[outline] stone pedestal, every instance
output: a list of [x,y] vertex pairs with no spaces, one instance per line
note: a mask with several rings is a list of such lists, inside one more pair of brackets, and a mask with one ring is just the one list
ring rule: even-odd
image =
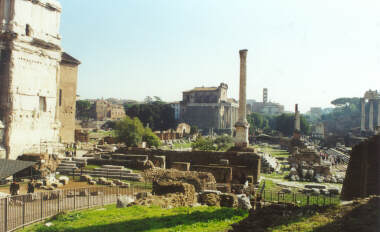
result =
[[240,82],[239,103],[239,115],[237,123],[235,124],[236,132],[235,143],[235,147],[241,148],[245,148],[249,146],[248,133],[249,124],[248,123],[246,117],[246,59],[248,50],[241,50],[239,51],[240,57]]
[[236,130],[235,145],[236,147],[240,147],[245,148],[249,146],[249,141],[248,137],[249,125],[248,123],[244,124],[235,123],[237,124],[235,126]]

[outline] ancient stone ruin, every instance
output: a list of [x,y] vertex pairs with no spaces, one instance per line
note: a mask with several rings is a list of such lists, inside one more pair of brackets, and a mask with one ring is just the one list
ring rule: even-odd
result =
[[345,180],[344,181],[342,191],[342,198],[346,200],[351,200],[355,198],[364,197],[371,195],[380,195],[380,135],[376,135],[361,143],[353,147],[353,148],[348,166]]

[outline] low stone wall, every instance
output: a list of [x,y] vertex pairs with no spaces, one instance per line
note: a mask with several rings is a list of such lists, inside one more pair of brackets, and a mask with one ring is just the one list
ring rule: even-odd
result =
[[221,166],[207,165],[191,165],[190,169],[191,171],[206,172],[210,172],[214,176],[217,183],[231,183],[232,181],[232,168],[228,167]]
[[[201,151],[178,151],[156,150],[137,148],[122,148],[117,151],[120,153],[130,155],[147,155],[149,160],[152,160],[154,156],[165,156],[166,162],[166,166],[170,168],[173,163],[178,162],[190,162],[191,164],[190,168],[194,165],[202,165],[219,164],[221,159],[229,161],[229,165],[224,167],[231,167],[233,174],[233,181],[237,177],[243,179],[243,176],[253,176],[256,183],[260,176],[260,172],[261,160],[260,156],[253,152],[223,152]],[[236,170],[236,174],[234,174],[234,170]]]
[[346,175],[342,189],[342,198],[345,200],[351,200],[355,198],[364,197],[371,195],[380,195],[380,135],[377,135],[357,145],[353,148],[347,170]]

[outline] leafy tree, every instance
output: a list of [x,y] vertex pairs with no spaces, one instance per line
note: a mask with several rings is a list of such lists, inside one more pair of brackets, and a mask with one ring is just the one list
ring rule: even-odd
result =
[[214,143],[217,147],[217,150],[220,151],[224,151],[233,146],[233,142],[234,142],[232,137],[227,135],[220,135],[222,136],[218,136],[214,141]]
[[116,122],[116,137],[117,137],[119,141],[124,143],[128,146],[134,147],[138,146],[142,141],[146,141],[148,146],[154,146],[158,147],[160,145],[160,141],[158,137],[154,134],[150,128],[144,128],[144,127],[140,120],[136,117],[132,119],[130,117],[126,116],[124,119]]
[[91,109],[92,105],[91,102],[90,102],[86,100],[79,100],[77,101],[76,102],[76,118],[82,120],[88,120],[91,116]]
[[211,138],[207,138],[200,136],[199,136],[193,144],[192,142],[192,149],[197,150],[207,151],[211,151],[216,150],[216,146],[214,146],[213,140]]
[[102,125],[102,129],[115,129],[116,127],[116,121],[112,121],[108,120],[110,121],[105,121],[107,122]]
[[249,132],[251,134],[253,134],[255,129],[269,129],[270,127],[269,123],[271,119],[271,117],[267,115],[263,115],[259,113],[253,112],[247,116],[247,121],[248,121],[250,125]]
[[128,146],[138,146],[142,141],[142,136],[144,133],[144,128],[141,122],[136,117],[132,119],[130,117],[126,116],[123,120],[118,121],[116,124],[116,136],[118,140],[124,143]]
[[[293,114],[281,114],[275,118],[275,125],[276,125],[275,129],[287,136],[291,136],[292,135],[294,131],[294,127],[295,115]],[[310,134],[311,130],[310,126],[308,122],[305,118],[305,117],[301,115],[300,118],[301,133],[306,134]]]
[[147,143],[148,147],[159,147],[161,143],[159,138],[158,138],[156,134],[154,134],[150,128],[145,128],[145,130],[142,139]]
[[124,105],[125,109],[127,115],[131,117],[138,117],[144,125],[148,125],[153,131],[160,130],[160,131],[170,129],[175,129],[176,121],[174,117],[174,109],[169,105],[161,101],[151,101],[143,104],[128,105]]
[[198,133],[199,131],[198,127],[196,125],[192,125],[190,129],[190,134],[193,135]]
[[[326,130],[333,133],[337,135],[345,135],[352,129],[360,126],[360,121],[361,107],[360,98],[339,98],[332,101],[331,104],[335,105],[335,108],[330,113],[322,115],[321,120],[325,126]],[[365,109],[367,113],[369,111],[369,107],[367,105]]]

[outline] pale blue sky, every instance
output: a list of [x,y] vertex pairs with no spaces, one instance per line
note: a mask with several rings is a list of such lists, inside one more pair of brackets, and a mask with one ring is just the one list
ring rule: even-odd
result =
[[248,48],[248,75],[247,98],[261,100],[263,87],[269,88],[269,99],[283,104],[287,110],[293,110],[294,103],[299,103],[301,111],[305,112],[314,106],[328,107],[330,101],[338,97],[353,96],[362,96],[367,89],[380,89],[380,1],[374,0],[204,0],[61,0],[63,11],[61,22],[62,43],[64,50],[81,60],[78,85],[78,94],[83,98],[111,97],[142,100],[147,96],[158,96],[167,101],[181,100],[183,91],[198,86],[218,86],[221,81],[229,85],[228,96],[238,98],[239,58],[238,49]]

